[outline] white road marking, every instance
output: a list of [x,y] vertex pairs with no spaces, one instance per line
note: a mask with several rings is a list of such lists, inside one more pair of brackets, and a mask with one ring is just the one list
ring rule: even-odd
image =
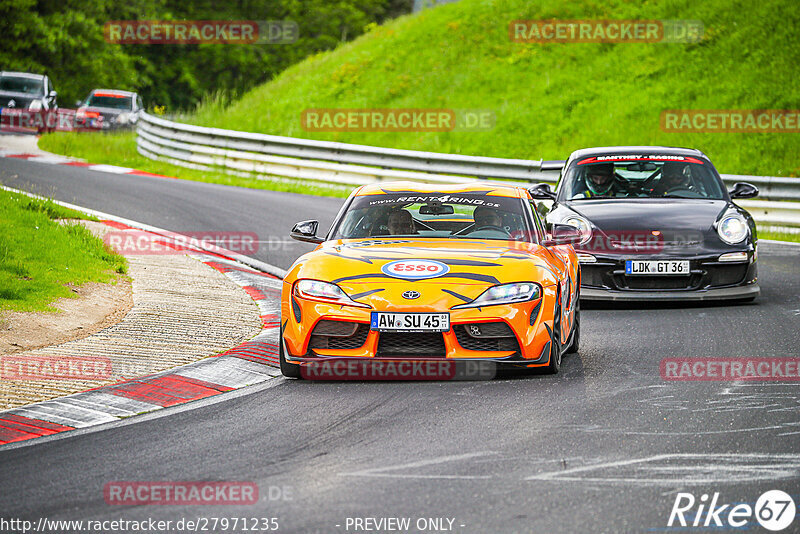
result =
[[120,174],[125,174],[130,172],[134,170],[133,168],[128,168],[105,164],[97,164],[85,167],[90,170],[109,173]]
[[[524,480],[639,484],[643,485],[656,484],[695,484],[770,481],[800,478],[800,454],[695,454],[663,454],[618,461],[606,462],[529,476]],[[584,476],[593,472],[599,473],[593,476]],[[604,475],[603,470],[612,472]]]
[[432,475],[389,473],[385,471],[393,471],[418,468],[450,462],[498,454],[497,452],[491,451],[477,452],[445,456],[398,465],[367,469],[348,473],[340,473],[341,476],[378,477],[401,478],[440,479],[486,479],[493,477],[489,475]]

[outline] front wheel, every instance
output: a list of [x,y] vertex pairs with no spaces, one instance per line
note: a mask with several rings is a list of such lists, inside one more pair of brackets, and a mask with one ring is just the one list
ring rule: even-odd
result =
[[579,352],[580,336],[580,301],[578,300],[575,311],[574,320],[573,333],[571,342],[564,353],[573,354]]
[[555,312],[554,325],[551,333],[550,352],[548,365],[544,369],[545,374],[554,374],[558,373],[561,365],[561,360],[562,348],[560,339],[560,308],[557,308]]
[[300,365],[292,363],[286,362],[283,346],[283,329],[281,329],[278,342],[280,367],[281,372],[285,377],[298,379],[302,378],[300,370]]

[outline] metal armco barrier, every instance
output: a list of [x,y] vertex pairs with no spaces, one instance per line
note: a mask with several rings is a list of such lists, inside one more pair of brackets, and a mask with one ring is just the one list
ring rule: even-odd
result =
[[[179,123],[143,113],[137,125],[137,151],[146,157],[200,170],[219,170],[230,174],[270,178],[286,178],[319,182],[342,186],[355,186],[374,181],[404,180],[443,184],[485,179],[512,181],[556,183],[562,161],[506,159],[415,151],[285,137],[197,126]],[[778,227],[800,227],[800,202],[774,202],[800,199],[800,178],[721,175],[728,188],[740,181],[752,183],[760,189],[760,197],[769,201],[743,201],[737,202],[752,213],[757,222]]]

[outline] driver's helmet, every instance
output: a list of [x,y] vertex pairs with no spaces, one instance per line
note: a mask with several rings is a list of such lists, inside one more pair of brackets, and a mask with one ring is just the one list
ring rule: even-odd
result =
[[475,223],[475,227],[478,228],[487,226],[498,227],[502,227],[502,219],[498,212],[495,209],[484,206],[479,206],[474,209],[473,216]]
[[689,177],[687,173],[687,165],[681,162],[667,162],[663,165],[662,172],[662,180],[665,185],[667,190],[678,187],[686,187],[689,183]]
[[604,195],[612,189],[614,184],[614,167],[613,163],[603,163],[589,166],[586,171],[586,184],[589,191],[595,195]]

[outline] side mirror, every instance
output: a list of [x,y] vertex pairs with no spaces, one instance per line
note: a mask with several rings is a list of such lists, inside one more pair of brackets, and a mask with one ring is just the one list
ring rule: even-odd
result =
[[549,239],[545,239],[543,244],[546,246],[560,245],[577,243],[582,240],[583,236],[580,229],[574,225],[555,223],[552,225],[551,236]]
[[533,199],[554,200],[556,199],[556,195],[551,188],[549,184],[544,183],[540,183],[528,189],[529,193]]
[[80,107],[82,103],[82,101],[80,100],[76,100],[75,102],[75,106],[78,107]]
[[317,244],[322,243],[324,239],[315,235],[319,225],[319,221],[315,220],[308,220],[296,223],[292,229],[290,236],[295,240]]
[[51,90],[47,98],[54,99],[57,97],[57,91],[53,90]]
[[734,184],[733,188],[729,190],[729,194],[733,200],[739,198],[743,199],[756,197],[759,193],[758,187],[746,182],[739,182]]

